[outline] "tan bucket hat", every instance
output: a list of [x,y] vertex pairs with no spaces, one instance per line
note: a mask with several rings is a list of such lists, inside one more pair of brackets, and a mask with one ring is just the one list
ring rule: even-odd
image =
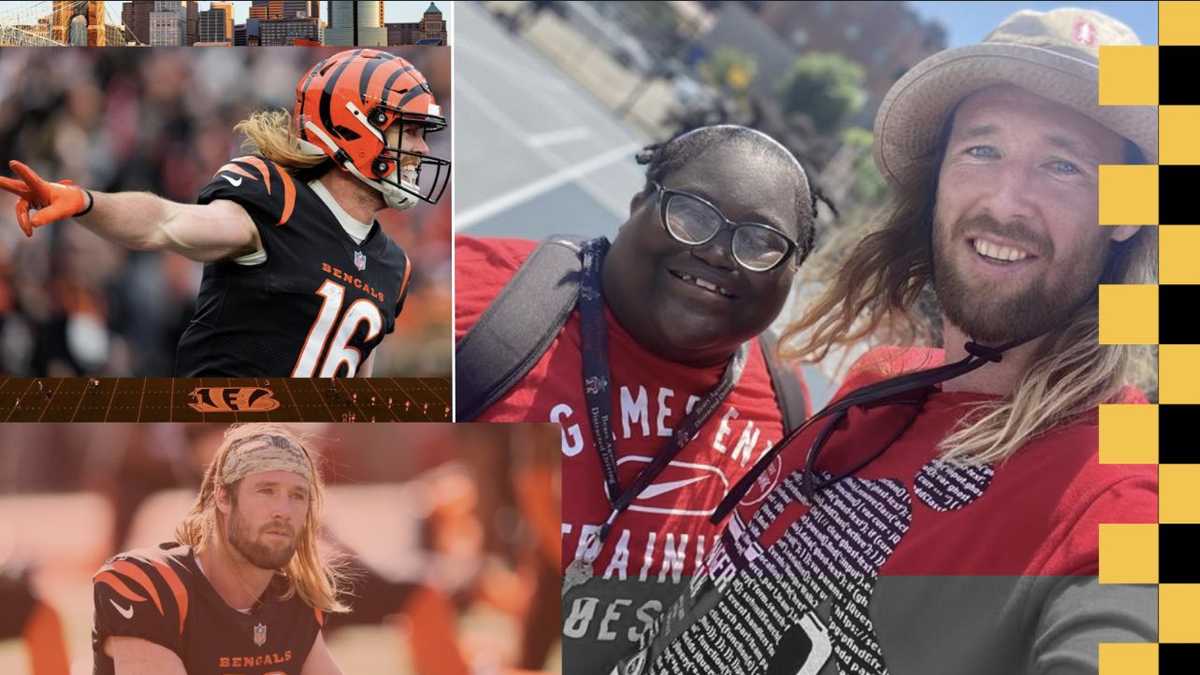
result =
[[1140,45],[1137,35],[1126,25],[1100,12],[1071,8],[1063,8],[1045,12],[1022,10],[1008,17],[979,44],[945,50],[922,60],[895,83],[885,97],[876,116],[874,157],[879,170],[891,184],[907,185],[915,176],[911,175],[915,162],[931,156],[947,115],[962,99],[974,92],[993,85],[1010,84],[1065,105],[1093,119],[1139,146],[1149,163],[1157,163],[1158,110],[1152,106],[1098,106],[1099,45]]

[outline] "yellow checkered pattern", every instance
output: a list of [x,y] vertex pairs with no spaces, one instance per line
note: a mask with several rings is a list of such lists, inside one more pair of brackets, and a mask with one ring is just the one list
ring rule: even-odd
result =
[[[1160,644],[1200,643],[1200,584],[1160,583],[1160,525],[1200,523],[1200,464],[1160,464],[1159,469],[1159,525],[1107,524],[1100,527],[1100,582],[1159,584],[1159,640],[1157,644],[1100,644],[1098,669],[1101,675],[1150,675],[1159,673]],[[1157,285],[1103,285],[1100,289],[1100,340],[1102,344],[1157,344],[1159,339],[1159,293]],[[1160,435],[1158,404],[1104,406],[1100,410],[1100,462],[1123,464],[1158,464]],[[1158,166],[1107,166],[1100,171],[1100,221],[1101,225],[1146,224],[1158,227]],[[1102,105],[1158,105],[1160,55],[1156,46],[1101,48],[1100,101]],[[1159,165],[1200,165],[1200,106],[1159,106]],[[1159,404],[1200,404],[1200,345],[1159,345]],[[1200,225],[1192,226],[1165,226],[1159,227],[1160,255],[1159,283],[1200,285]],[[1161,45],[1200,45],[1200,2],[1159,2],[1159,37]]]

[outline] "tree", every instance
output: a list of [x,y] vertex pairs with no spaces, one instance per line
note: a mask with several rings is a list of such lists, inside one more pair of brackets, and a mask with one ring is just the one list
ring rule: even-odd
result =
[[841,133],[843,146],[855,153],[856,158],[853,165],[853,181],[849,196],[855,205],[872,207],[881,205],[887,193],[887,184],[874,163],[872,153],[874,138],[872,132],[860,127],[849,127]]
[[748,88],[756,73],[757,65],[753,57],[733,47],[720,47],[699,65],[699,71],[705,80],[717,87],[739,93],[744,93]]
[[811,120],[814,130],[820,134],[829,134],[837,130],[846,119],[859,111],[866,102],[865,73],[862,66],[840,55],[832,53],[814,52],[798,58],[778,86],[782,106],[787,116],[804,115]]

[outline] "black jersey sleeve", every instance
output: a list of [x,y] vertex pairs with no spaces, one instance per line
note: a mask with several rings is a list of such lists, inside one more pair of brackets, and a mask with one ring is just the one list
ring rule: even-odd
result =
[[411,278],[411,261],[406,252],[402,252],[404,262],[404,266],[400,288],[397,295],[397,300],[395,308],[395,317],[399,316],[403,308],[409,289]]
[[292,217],[296,201],[296,186],[294,180],[283,167],[261,156],[249,155],[232,159],[217,170],[210,182],[202,188],[197,199],[197,203],[206,204],[219,199],[230,200],[244,207],[261,231],[285,225]]
[[188,607],[188,593],[185,579],[189,576],[186,570],[168,557],[151,554],[147,555],[133,552],[119,555],[104,565],[93,578],[94,610],[94,637],[101,644],[109,637],[130,637],[144,639],[180,654]]

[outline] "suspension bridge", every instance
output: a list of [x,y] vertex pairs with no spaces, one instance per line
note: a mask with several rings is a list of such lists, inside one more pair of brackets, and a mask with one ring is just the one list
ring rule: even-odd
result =
[[22,47],[69,46],[68,41],[52,38],[53,17],[56,5],[72,14],[76,10],[87,10],[89,5],[103,5],[103,25],[119,27],[127,45],[142,45],[123,24],[120,14],[121,2],[113,1],[98,3],[85,0],[71,0],[55,2],[55,0],[37,0],[18,2],[0,2],[0,47]]

